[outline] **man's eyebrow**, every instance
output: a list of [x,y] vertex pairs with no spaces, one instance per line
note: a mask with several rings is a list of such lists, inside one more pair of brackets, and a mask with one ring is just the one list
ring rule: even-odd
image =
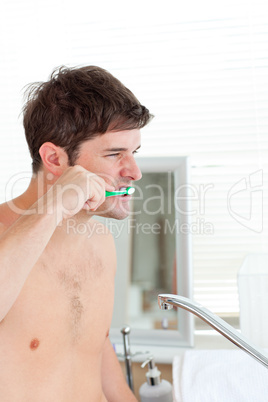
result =
[[[108,148],[103,151],[106,152],[120,152],[124,151],[123,152],[128,150],[128,148],[120,147],[116,148]],[[141,146],[140,144],[134,151],[137,151]]]
[[127,148],[108,148],[103,151],[105,152],[114,152],[127,151]]

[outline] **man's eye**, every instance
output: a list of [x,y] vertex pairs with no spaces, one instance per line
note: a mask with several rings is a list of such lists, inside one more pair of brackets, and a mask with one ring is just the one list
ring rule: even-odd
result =
[[115,157],[119,155],[119,153],[115,153],[113,154],[109,154],[106,156],[111,157]]

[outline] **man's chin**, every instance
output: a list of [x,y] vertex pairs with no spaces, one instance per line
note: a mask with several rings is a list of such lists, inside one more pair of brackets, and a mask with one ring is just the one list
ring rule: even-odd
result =
[[105,202],[95,212],[95,215],[102,216],[102,217],[111,218],[115,219],[120,220],[126,219],[130,214],[131,213],[130,209],[129,202],[119,203],[118,202],[108,203]]
[[109,211],[97,212],[97,210],[95,215],[96,215],[107,218],[110,218],[118,220],[123,220],[127,218],[130,214],[130,212],[127,213],[122,211]]

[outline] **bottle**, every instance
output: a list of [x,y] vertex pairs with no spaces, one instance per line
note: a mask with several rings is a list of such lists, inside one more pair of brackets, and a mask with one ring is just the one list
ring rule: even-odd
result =
[[172,385],[168,381],[160,379],[161,372],[157,368],[155,365],[154,359],[151,355],[141,366],[143,369],[147,363],[148,365],[148,371],[146,374],[147,381],[140,387],[139,391],[141,402],[173,402],[173,398]]

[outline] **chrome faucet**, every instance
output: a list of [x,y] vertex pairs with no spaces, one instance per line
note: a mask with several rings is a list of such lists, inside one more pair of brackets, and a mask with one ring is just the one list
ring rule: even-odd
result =
[[264,351],[256,346],[244,336],[223,320],[199,304],[187,298],[181,296],[169,294],[158,294],[158,304],[161,310],[168,310],[173,308],[173,306],[180,307],[195,315],[200,318],[207,323],[222,335],[237,346],[254,358],[260,363],[264,365],[268,369],[268,356],[264,352]]

